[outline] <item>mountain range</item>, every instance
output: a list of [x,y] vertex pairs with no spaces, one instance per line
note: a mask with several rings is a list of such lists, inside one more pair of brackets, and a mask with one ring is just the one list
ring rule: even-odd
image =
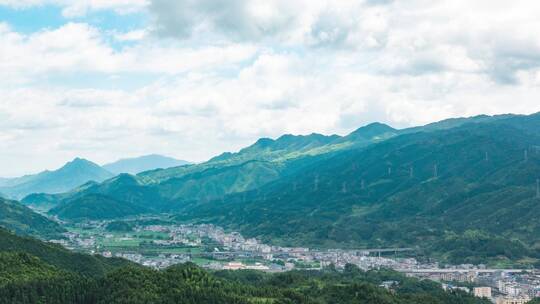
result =
[[325,160],[315,162],[299,171],[252,191],[227,196],[222,199],[208,202],[192,202],[182,208],[178,219],[210,222],[241,231],[245,234],[276,243],[309,245],[317,247],[358,247],[419,246],[454,263],[477,263],[489,260],[504,263],[507,259],[522,260],[538,256],[540,229],[540,198],[536,192],[537,180],[540,176],[540,156],[538,146],[540,142],[540,115],[526,117],[517,117],[485,124],[472,124],[440,131],[405,134],[368,147],[339,153]]
[[46,202],[54,206],[49,213],[65,220],[102,219],[149,213],[173,213],[176,220],[218,224],[271,243],[320,247],[356,247],[417,246],[431,255],[455,263],[530,263],[540,258],[538,239],[540,232],[540,199],[536,197],[536,182],[540,175],[540,114],[526,116],[515,115],[483,116],[447,120],[425,126],[399,130],[379,123],[367,125],[346,136],[312,134],[304,136],[285,135],[275,139],[263,138],[236,153],[225,153],[204,163],[143,172],[137,175],[122,174],[100,183],[90,182],[63,194],[29,196],[22,201],[26,204]]
[[7,179],[0,181],[0,192],[11,198],[20,199],[32,193],[48,193],[52,194],[66,192],[89,181],[93,181],[100,182],[112,177],[113,174],[94,163],[84,159],[77,158],[58,169],[53,171],[45,171],[35,175],[29,175],[17,178]]
[[20,199],[32,194],[54,194],[66,192],[91,181],[96,182],[102,182],[119,174],[126,173],[136,174],[144,171],[185,165],[190,163],[163,156],[153,154],[136,158],[124,159],[102,166],[85,159],[77,158],[67,163],[62,167],[53,171],[46,171],[33,175],[28,175],[17,178],[0,178],[0,197]]

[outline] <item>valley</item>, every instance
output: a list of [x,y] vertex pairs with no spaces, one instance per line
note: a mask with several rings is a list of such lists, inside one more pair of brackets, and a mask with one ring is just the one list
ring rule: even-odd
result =
[[[247,239],[237,232],[226,233],[222,228],[209,224],[194,225],[190,224],[176,224],[169,221],[170,217],[165,216],[159,217],[143,217],[111,221],[93,221],[63,226],[69,231],[63,234],[65,238],[49,241],[60,244],[71,250],[110,257],[122,257],[146,266],[162,269],[178,263],[193,262],[201,267],[215,270],[226,269],[237,263],[247,262],[252,265],[237,265],[238,268],[265,270],[271,272],[280,272],[297,268],[321,269],[333,264],[340,269],[351,263],[365,270],[386,267],[398,269],[409,269],[419,265],[415,258],[405,258],[414,255],[414,249],[410,248],[345,250],[340,248],[322,250],[313,248],[272,246],[253,239]],[[384,256],[403,257],[400,264]],[[111,228],[118,225],[118,229]]]
[[91,221],[63,224],[67,231],[62,239],[49,241],[59,244],[73,251],[111,258],[122,258],[144,266],[159,270],[163,270],[178,264],[191,263],[210,271],[236,270],[251,270],[269,273],[280,273],[297,270],[322,271],[328,267],[342,271],[353,265],[364,271],[373,271],[381,269],[389,269],[410,277],[441,282],[449,290],[461,290],[470,293],[475,288],[488,288],[502,295],[511,289],[514,296],[524,298],[534,298],[540,290],[536,283],[540,278],[540,271],[523,268],[511,268],[512,264],[504,265],[465,264],[455,265],[441,263],[430,257],[417,254],[424,251],[420,248],[375,248],[353,249],[331,248],[323,249],[300,247],[284,247],[265,244],[256,239],[247,239],[237,232],[226,232],[223,228],[209,224],[182,224],[171,221],[172,217],[166,214],[158,216],[145,216],[103,221]]

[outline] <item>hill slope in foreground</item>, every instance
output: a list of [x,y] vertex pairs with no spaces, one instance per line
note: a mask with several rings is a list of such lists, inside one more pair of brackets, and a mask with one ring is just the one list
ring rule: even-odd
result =
[[15,252],[24,253],[38,258],[43,262],[62,270],[73,272],[86,276],[95,277],[103,276],[106,273],[120,266],[131,265],[132,263],[125,260],[115,259],[107,259],[100,256],[94,256],[72,252],[59,245],[50,243],[46,243],[31,237],[22,237],[14,234],[0,227],[0,252],[17,253]]
[[0,227],[4,227],[20,234],[30,235],[43,238],[53,238],[65,231],[59,224],[50,220],[45,217],[34,212],[27,207],[22,205],[17,202],[0,198]]

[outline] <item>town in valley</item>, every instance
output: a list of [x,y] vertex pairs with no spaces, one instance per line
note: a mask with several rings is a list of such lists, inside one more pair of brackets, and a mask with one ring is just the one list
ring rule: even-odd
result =
[[[428,262],[415,256],[415,248],[347,249],[318,249],[302,247],[287,247],[268,245],[254,238],[246,238],[237,232],[227,231],[220,227],[210,224],[181,224],[164,221],[159,217],[140,217],[131,219],[94,221],[86,221],[74,224],[64,223],[69,232],[64,233],[65,239],[48,240],[72,250],[109,257],[123,258],[152,268],[163,269],[175,264],[191,262],[210,270],[252,270],[268,272],[282,272],[296,269],[311,270],[321,270],[327,267],[334,267],[339,270],[351,264],[365,271],[376,269],[391,269],[413,277],[440,282],[445,290],[462,290],[480,297],[486,297],[499,304],[523,304],[540,295],[540,271],[531,269],[493,269],[483,265],[442,265],[436,262]],[[380,286],[391,290],[398,282],[388,281]]]

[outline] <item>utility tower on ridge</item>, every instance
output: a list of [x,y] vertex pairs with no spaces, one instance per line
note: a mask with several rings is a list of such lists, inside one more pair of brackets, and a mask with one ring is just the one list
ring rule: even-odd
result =
[[540,199],[540,179],[537,179],[536,182],[536,198],[539,199]]

